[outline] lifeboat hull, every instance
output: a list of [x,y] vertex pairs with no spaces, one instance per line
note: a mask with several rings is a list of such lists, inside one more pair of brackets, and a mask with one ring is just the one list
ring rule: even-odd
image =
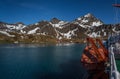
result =
[[82,64],[87,71],[92,71],[105,70],[105,65],[102,61],[101,63],[82,63]]

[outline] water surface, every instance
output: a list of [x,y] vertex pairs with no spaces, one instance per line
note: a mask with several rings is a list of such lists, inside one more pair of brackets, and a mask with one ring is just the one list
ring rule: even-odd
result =
[[21,45],[23,44],[19,45],[12,44],[10,45],[0,45],[0,79],[81,79],[83,78],[85,73],[86,73],[84,68],[82,66],[80,62],[80,58],[84,47],[85,46],[80,44],[56,45]]

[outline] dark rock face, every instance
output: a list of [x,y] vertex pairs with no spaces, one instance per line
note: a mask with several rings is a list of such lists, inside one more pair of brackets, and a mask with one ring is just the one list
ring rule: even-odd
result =
[[52,18],[50,22],[53,24],[56,24],[60,22],[62,20],[56,19],[58,18],[53,18],[53,20]]
[[0,30],[4,30],[8,28],[4,25],[7,23],[1,22],[0,23]]

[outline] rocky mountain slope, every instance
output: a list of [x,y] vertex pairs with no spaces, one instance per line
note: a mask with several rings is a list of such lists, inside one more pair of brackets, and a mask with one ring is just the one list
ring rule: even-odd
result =
[[119,33],[120,31],[120,26],[119,24],[112,26],[114,25],[107,25],[105,24],[100,20],[93,15],[89,13],[85,15],[76,19],[71,22],[63,21],[56,18],[54,18],[49,21],[41,21],[34,24],[28,25],[26,25],[20,22],[15,24],[9,24],[4,22],[0,22],[0,41],[1,43],[5,42],[18,43],[50,43],[67,42],[82,42],[86,39],[85,38],[89,36],[90,37],[106,38],[110,32],[115,33]]

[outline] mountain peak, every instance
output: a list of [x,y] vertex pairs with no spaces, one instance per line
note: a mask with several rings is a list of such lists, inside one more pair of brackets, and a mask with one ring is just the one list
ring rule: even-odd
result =
[[90,13],[89,13],[84,16],[85,17],[93,17],[94,15]]
[[51,19],[50,22],[54,24],[56,24],[60,22],[60,21],[62,21],[57,18],[55,17]]
[[77,20],[82,20],[84,18],[95,18],[95,16],[93,14],[89,13],[85,15],[76,19]]
[[103,25],[103,22],[97,18],[93,15],[93,14],[89,13],[85,15],[76,19],[75,22],[75,23],[80,25],[81,26],[85,28],[93,26],[98,26]]

